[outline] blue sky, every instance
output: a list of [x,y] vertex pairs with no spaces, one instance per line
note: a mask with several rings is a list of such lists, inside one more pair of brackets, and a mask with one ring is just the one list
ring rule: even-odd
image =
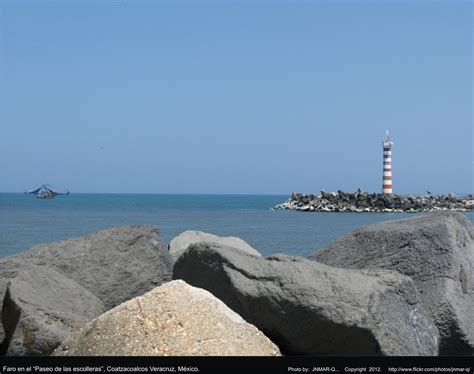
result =
[[382,142],[387,127],[393,135],[393,184],[395,193],[422,193],[427,189],[437,193],[473,191],[472,125],[472,10],[470,2],[356,2],[289,2],[251,1],[217,2],[112,2],[36,2],[0,1],[0,191],[21,191],[45,183],[76,192],[212,193],[282,193],[361,188],[379,193],[382,179]]

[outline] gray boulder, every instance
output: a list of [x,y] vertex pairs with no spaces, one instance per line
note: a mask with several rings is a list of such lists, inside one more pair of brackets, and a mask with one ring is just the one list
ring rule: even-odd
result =
[[440,355],[474,355],[474,323],[473,319],[474,303],[474,226],[463,214],[452,212],[442,212],[402,220],[385,222],[364,227],[336,240],[326,248],[313,254],[311,258],[327,265],[356,269],[388,269],[395,270],[412,278],[420,292],[421,298],[430,313],[440,332]]
[[101,301],[90,292],[71,280],[55,271],[43,266],[36,266],[30,265],[19,270],[17,276],[9,282],[3,303],[2,320],[6,334],[5,346],[7,356],[18,356],[49,355],[71,332],[78,329],[92,319],[104,312],[104,307]]
[[332,355],[437,355],[438,331],[420,302],[412,280],[395,272],[348,270],[330,267],[307,259],[280,255],[263,258],[257,258],[216,243],[198,243],[190,246],[175,264],[172,276],[176,279],[182,279],[192,285],[208,290],[245,319],[260,329],[287,354]]
[[25,264],[45,265],[71,279],[98,297],[103,303],[107,310],[125,301],[142,294],[171,279],[172,271],[172,260],[167,249],[167,245],[160,236],[158,229],[151,225],[142,226],[124,226],[101,231],[88,236],[37,246],[13,256],[0,258],[0,295],[4,296],[9,280],[16,276],[18,270]]
[[198,231],[187,230],[176,237],[170,242],[170,254],[175,262],[181,254],[192,244],[205,241],[208,242],[213,242],[231,247],[235,249],[240,250],[252,255],[261,257],[261,254],[257,250],[252,247],[245,241],[237,237],[221,237],[211,234]]
[[154,289],[146,294],[126,302],[107,312],[85,326],[79,331],[71,334],[67,340],[55,351],[54,355],[61,356],[151,356],[273,356],[280,355],[278,348],[254,326],[248,323],[207,291],[190,286],[182,281],[172,281]]

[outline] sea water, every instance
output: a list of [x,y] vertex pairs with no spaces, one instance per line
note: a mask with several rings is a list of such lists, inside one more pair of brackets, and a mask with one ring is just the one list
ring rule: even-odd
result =
[[[0,257],[12,255],[35,245],[86,235],[104,229],[125,225],[153,224],[159,228],[162,236],[167,242],[185,230],[198,230],[222,236],[238,236],[265,255],[280,253],[291,255],[306,256],[323,247],[336,238],[361,226],[377,222],[414,216],[408,213],[335,213],[313,212],[273,211],[273,206],[286,200],[289,196],[267,195],[182,195],[160,194],[72,194],[66,197],[57,197],[52,200],[42,200],[30,195],[11,193],[0,193]],[[467,212],[467,216],[474,222],[474,212]]]

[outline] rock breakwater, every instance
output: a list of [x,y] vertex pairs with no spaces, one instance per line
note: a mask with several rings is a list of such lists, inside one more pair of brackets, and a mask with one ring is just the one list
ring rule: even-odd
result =
[[364,227],[344,236],[308,258],[282,255],[258,256],[258,252],[237,238],[222,238],[204,233],[186,232],[178,236],[170,247],[171,256],[156,227],[150,226],[129,226],[101,231],[89,236],[36,247],[0,261],[0,293],[3,297],[2,325],[5,333],[2,354],[17,356],[32,355],[70,355],[280,355],[378,355],[401,356],[457,355],[472,356],[474,351],[474,331],[471,317],[474,306],[474,225],[463,214],[449,211],[433,213]]
[[364,192],[359,189],[357,192],[346,192],[339,190],[337,192],[327,192],[322,189],[320,195],[310,194],[292,193],[291,197],[286,201],[273,207],[276,210],[287,210],[325,212],[405,212],[412,213],[448,210],[459,211],[474,211],[474,196],[471,194],[464,197],[459,197],[453,194],[443,195],[404,195],[373,193]]

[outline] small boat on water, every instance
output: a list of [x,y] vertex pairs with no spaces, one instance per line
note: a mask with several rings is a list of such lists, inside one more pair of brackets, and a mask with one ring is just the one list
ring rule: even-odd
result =
[[32,194],[36,195],[37,198],[42,199],[52,199],[56,197],[54,196],[61,195],[66,196],[71,192],[67,191],[65,192],[60,192],[56,191],[48,185],[43,184],[43,185],[38,188],[34,190],[24,192],[26,193],[24,194]]

